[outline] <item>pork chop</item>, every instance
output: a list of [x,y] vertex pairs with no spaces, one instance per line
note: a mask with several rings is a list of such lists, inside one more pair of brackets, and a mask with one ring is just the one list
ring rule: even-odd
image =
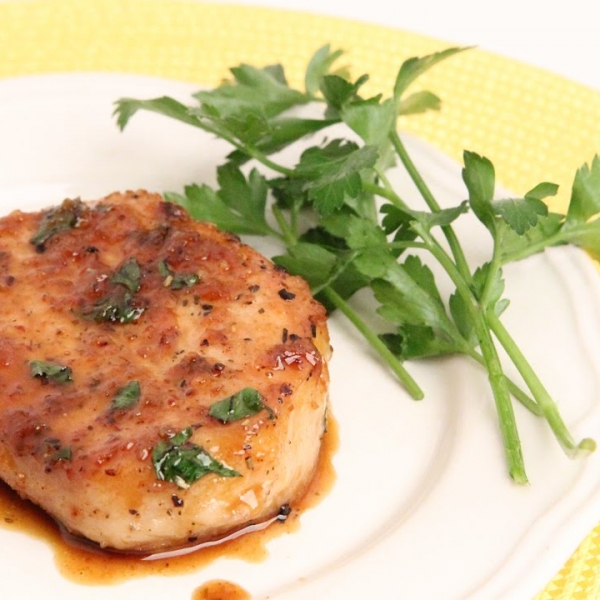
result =
[[0,475],[17,493],[42,507],[74,535],[84,537],[104,548],[133,553],[152,554],[222,537],[245,526],[270,519],[302,495],[314,474],[326,417],[329,346],[325,312],[302,279],[290,275],[233,236],[189,217],[185,210],[153,194],[141,191],[113,194],[94,203],[66,199],[61,206],[35,213],[14,212],[0,219]]

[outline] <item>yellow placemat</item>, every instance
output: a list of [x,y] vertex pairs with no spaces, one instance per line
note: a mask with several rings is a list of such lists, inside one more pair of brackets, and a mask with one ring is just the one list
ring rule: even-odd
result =
[[[374,92],[391,90],[398,67],[405,58],[447,48],[451,43],[385,27],[301,13],[252,7],[169,0],[44,0],[36,1],[0,2],[0,78],[45,73],[88,71],[105,71],[144,74],[214,86],[226,75],[228,68],[241,62],[256,64],[284,63],[290,81],[298,85],[309,56],[324,43],[346,50],[346,59],[354,74],[370,73],[369,89]],[[565,203],[575,170],[600,150],[600,93],[545,72],[480,50],[475,50],[456,56],[428,74],[422,84],[443,98],[443,111],[408,119],[405,129],[425,139],[459,161],[465,148],[488,156],[495,164],[500,183],[516,192],[523,192],[545,179],[560,184],[561,191],[556,203]],[[600,524],[589,536],[536,600],[591,600],[600,597]]]

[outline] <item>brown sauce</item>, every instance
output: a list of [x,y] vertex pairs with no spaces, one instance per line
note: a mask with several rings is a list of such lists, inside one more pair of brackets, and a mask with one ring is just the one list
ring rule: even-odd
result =
[[227,581],[219,580],[213,580],[206,583],[195,590],[192,596],[192,600],[250,600],[250,595],[244,589],[237,585]]
[[[192,573],[220,557],[236,558],[251,562],[260,562],[268,557],[267,544],[273,537],[298,531],[299,518],[303,511],[315,507],[330,490],[335,480],[335,471],[331,460],[338,446],[338,431],[336,421],[330,417],[328,431],[325,435],[315,476],[303,499],[295,504],[292,511],[285,521],[276,521],[267,526],[249,528],[233,539],[202,547],[188,554],[153,560],[143,560],[138,557],[103,552],[63,534],[53,519],[31,503],[23,500],[5,484],[0,481],[0,527],[26,533],[44,541],[53,549],[56,566],[65,578],[77,583],[88,585],[112,584],[130,579],[152,575],[176,575]],[[243,600],[249,597],[246,592],[234,584],[213,581],[202,585],[194,593],[193,600]]]

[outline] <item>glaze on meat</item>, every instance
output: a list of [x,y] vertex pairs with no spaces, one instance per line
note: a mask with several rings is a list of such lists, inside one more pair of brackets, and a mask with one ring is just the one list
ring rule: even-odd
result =
[[[312,298],[304,280],[287,274],[236,238],[210,225],[192,220],[182,208],[142,191],[111,195],[93,204],[68,199],[62,206],[36,213],[14,212],[0,220],[0,476],[20,494],[41,506],[70,532],[110,549],[145,554],[170,550],[218,538],[250,524],[266,520],[303,494],[314,473],[326,416],[329,346],[324,308]],[[190,437],[187,443],[201,448],[233,476],[209,472],[190,484],[161,479],[154,466],[153,450],[186,430]],[[210,406],[248,387],[258,392],[265,406],[253,415],[226,423],[209,414]]]

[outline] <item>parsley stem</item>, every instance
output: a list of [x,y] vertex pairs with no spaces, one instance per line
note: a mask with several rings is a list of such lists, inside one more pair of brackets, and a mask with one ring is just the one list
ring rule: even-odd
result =
[[377,353],[382,357],[399,379],[413,399],[420,400],[424,398],[424,392],[396,357],[378,336],[360,317],[345,300],[330,287],[323,289],[323,294],[340,310],[363,336]]
[[271,170],[287,177],[292,177],[296,176],[295,171],[273,161],[266,155],[250,144],[243,144],[236,141],[230,141],[237,149],[247,154]]
[[363,187],[367,192],[372,193],[388,200],[400,209],[408,212],[411,209],[404,202],[396,193],[394,190],[386,187],[382,187],[375,184],[364,182]]
[[281,231],[284,242],[288,248],[297,245],[297,239],[296,235],[285,218],[281,209],[277,205],[273,205],[272,210],[274,216]]
[[510,476],[517,484],[526,484],[528,480],[525,470],[521,444],[507,382],[500,361],[499,357],[487,326],[485,322],[477,324],[478,336],[483,356],[486,362],[489,375],[488,376],[493,393],[499,418],[499,424],[504,444]]
[[531,243],[514,252],[503,255],[501,263],[505,264],[525,259],[532,255],[542,252],[549,247],[572,243],[572,238],[579,230],[575,227],[570,227],[566,232],[562,230],[555,234]]
[[[417,169],[409,155],[397,131],[393,130],[390,134],[390,138],[395,149],[402,163],[428,206],[432,212],[440,212],[441,208]],[[441,228],[448,242],[458,269],[462,276],[466,281],[470,281],[471,277],[471,273],[462,248],[454,231],[451,226],[442,226]]]
[[488,372],[488,377],[493,394],[499,419],[499,425],[507,459],[509,475],[516,483],[523,484],[528,482],[525,470],[521,444],[515,417],[508,383],[484,313],[479,305],[470,288],[455,264],[424,227],[419,227],[419,233],[428,246],[433,255],[444,268],[457,287],[457,292],[462,296],[468,311],[478,339],[484,363]]
[[[543,416],[543,413],[539,405],[514,382],[507,375],[506,377],[507,385],[512,396],[534,415],[539,416]],[[469,357],[473,359],[481,365],[485,367],[485,361],[481,354],[474,350],[467,353]]]
[[552,431],[562,447],[569,456],[574,456],[578,450],[593,450],[595,443],[591,440],[586,438],[578,444],[575,443],[569,431],[560,414],[557,406],[526,358],[512,338],[497,315],[491,309],[487,313],[487,320],[494,334],[507,352],[537,401]]

